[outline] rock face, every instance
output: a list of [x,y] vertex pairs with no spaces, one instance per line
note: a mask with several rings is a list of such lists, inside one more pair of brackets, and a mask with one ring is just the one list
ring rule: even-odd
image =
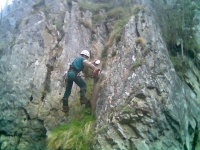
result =
[[[0,145],[2,150],[15,149],[24,150],[31,149],[45,149],[44,141],[48,131],[64,122],[67,120],[66,116],[61,110],[62,103],[61,99],[64,93],[64,87],[61,87],[62,77],[75,57],[80,53],[82,49],[87,49],[91,50],[90,39],[91,31],[79,23],[81,17],[78,4],[74,2],[70,3],[70,12],[69,10],[69,6],[66,1],[59,1],[55,3],[47,0],[46,1],[32,2],[26,6],[21,1],[21,5],[16,7],[23,7],[23,9],[15,9],[13,8],[15,4],[11,5],[13,7],[3,19],[1,23],[1,36],[0,77],[0,84],[1,88],[0,95],[0,111],[1,115],[0,120]],[[85,12],[82,17],[89,21],[91,20],[91,13]],[[76,99],[76,94],[78,89],[75,86],[71,98],[69,99]],[[14,16],[16,10],[18,17]]]
[[[156,19],[156,12],[152,9],[150,1],[137,0],[132,3],[139,5],[143,8],[137,15],[133,15],[125,26],[119,42],[116,42],[108,48],[107,55],[104,65],[96,109],[97,123],[96,129],[97,133],[97,139],[94,145],[94,150],[112,150],[116,149],[123,150],[157,150],[178,149],[197,150],[200,146],[197,142],[199,139],[199,115],[200,111],[199,106],[199,71],[192,62],[193,70],[188,70],[185,74],[185,83],[178,77],[169,57],[168,50],[159,25]],[[62,77],[72,61],[83,49],[87,49],[97,56],[100,56],[108,37],[109,23],[105,22],[97,25],[91,30],[92,18],[92,12],[85,10],[80,10],[78,3],[69,1],[61,0],[55,2],[50,0],[30,1],[21,0],[20,3],[13,3],[8,10],[4,10],[1,22],[0,35],[0,123],[0,149],[5,150],[17,149],[22,150],[33,150],[46,149],[45,142],[45,138],[52,129],[69,120],[61,110],[61,99],[64,92],[64,87],[61,87]],[[73,92],[70,97],[71,103],[77,96],[78,88],[74,86]],[[126,1],[115,1],[117,6]],[[168,6],[172,7],[176,3],[169,3]],[[198,59],[195,63],[199,63]],[[92,42],[92,37],[95,38]]]
[[[200,11],[198,10],[197,9],[195,15],[194,20],[195,18],[197,22],[198,22],[195,28],[197,32],[194,33],[196,33],[195,36],[197,37],[195,37],[198,44],[199,46],[200,44],[200,33],[199,35],[200,27]],[[200,67],[200,51],[197,55],[196,53],[196,62],[195,60],[196,65],[198,68],[199,71]]]
[[[106,66],[106,76],[103,81],[101,90],[97,105],[97,111],[98,121],[96,129],[97,129],[97,140],[94,150],[111,150],[115,149],[124,150],[155,150],[178,149],[176,150],[186,149],[190,150],[195,149],[199,149],[199,145],[196,141],[199,135],[199,115],[200,111],[199,106],[199,84],[198,80],[199,76],[199,70],[195,66],[193,70],[188,70],[187,83],[182,82],[177,75],[171,62],[165,42],[162,36],[160,28],[155,18],[154,12],[149,5],[136,16],[132,16],[129,22],[125,27],[121,42],[117,45],[113,45],[109,50]],[[112,57],[112,51],[116,51],[116,55]],[[139,3],[142,5],[147,3]]]

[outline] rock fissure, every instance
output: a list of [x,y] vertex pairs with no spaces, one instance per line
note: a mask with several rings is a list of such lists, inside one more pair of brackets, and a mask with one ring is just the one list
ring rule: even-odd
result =
[[51,92],[50,86],[51,82],[51,73],[53,70],[54,69],[53,66],[52,66],[48,64],[45,66],[47,67],[47,71],[44,83],[44,88],[42,94],[41,101],[44,101],[45,97],[46,97],[47,93]]

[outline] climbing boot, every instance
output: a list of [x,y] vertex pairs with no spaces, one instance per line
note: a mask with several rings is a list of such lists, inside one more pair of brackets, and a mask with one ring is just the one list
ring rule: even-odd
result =
[[66,113],[69,111],[68,102],[68,98],[62,98],[63,103],[63,107],[62,111]]
[[89,100],[85,97],[80,97],[80,103],[81,105],[86,104],[87,104]]
[[69,111],[69,107],[67,106],[63,106],[63,107],[62,111],[66,113]]

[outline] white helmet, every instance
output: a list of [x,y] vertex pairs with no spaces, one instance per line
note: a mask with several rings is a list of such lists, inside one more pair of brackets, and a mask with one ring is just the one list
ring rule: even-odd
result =
[[89,51],[85,50],[84,50],[79,54],[84,55],[90,58],[90,55]]

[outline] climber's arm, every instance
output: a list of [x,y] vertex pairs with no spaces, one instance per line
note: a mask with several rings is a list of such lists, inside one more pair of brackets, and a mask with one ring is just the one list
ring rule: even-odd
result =
[[88,61],[89,60],[84,60],[83,63],[84,66],[90,68],[94,70],[95,70],[99,69],[95,67],[92,62]]

